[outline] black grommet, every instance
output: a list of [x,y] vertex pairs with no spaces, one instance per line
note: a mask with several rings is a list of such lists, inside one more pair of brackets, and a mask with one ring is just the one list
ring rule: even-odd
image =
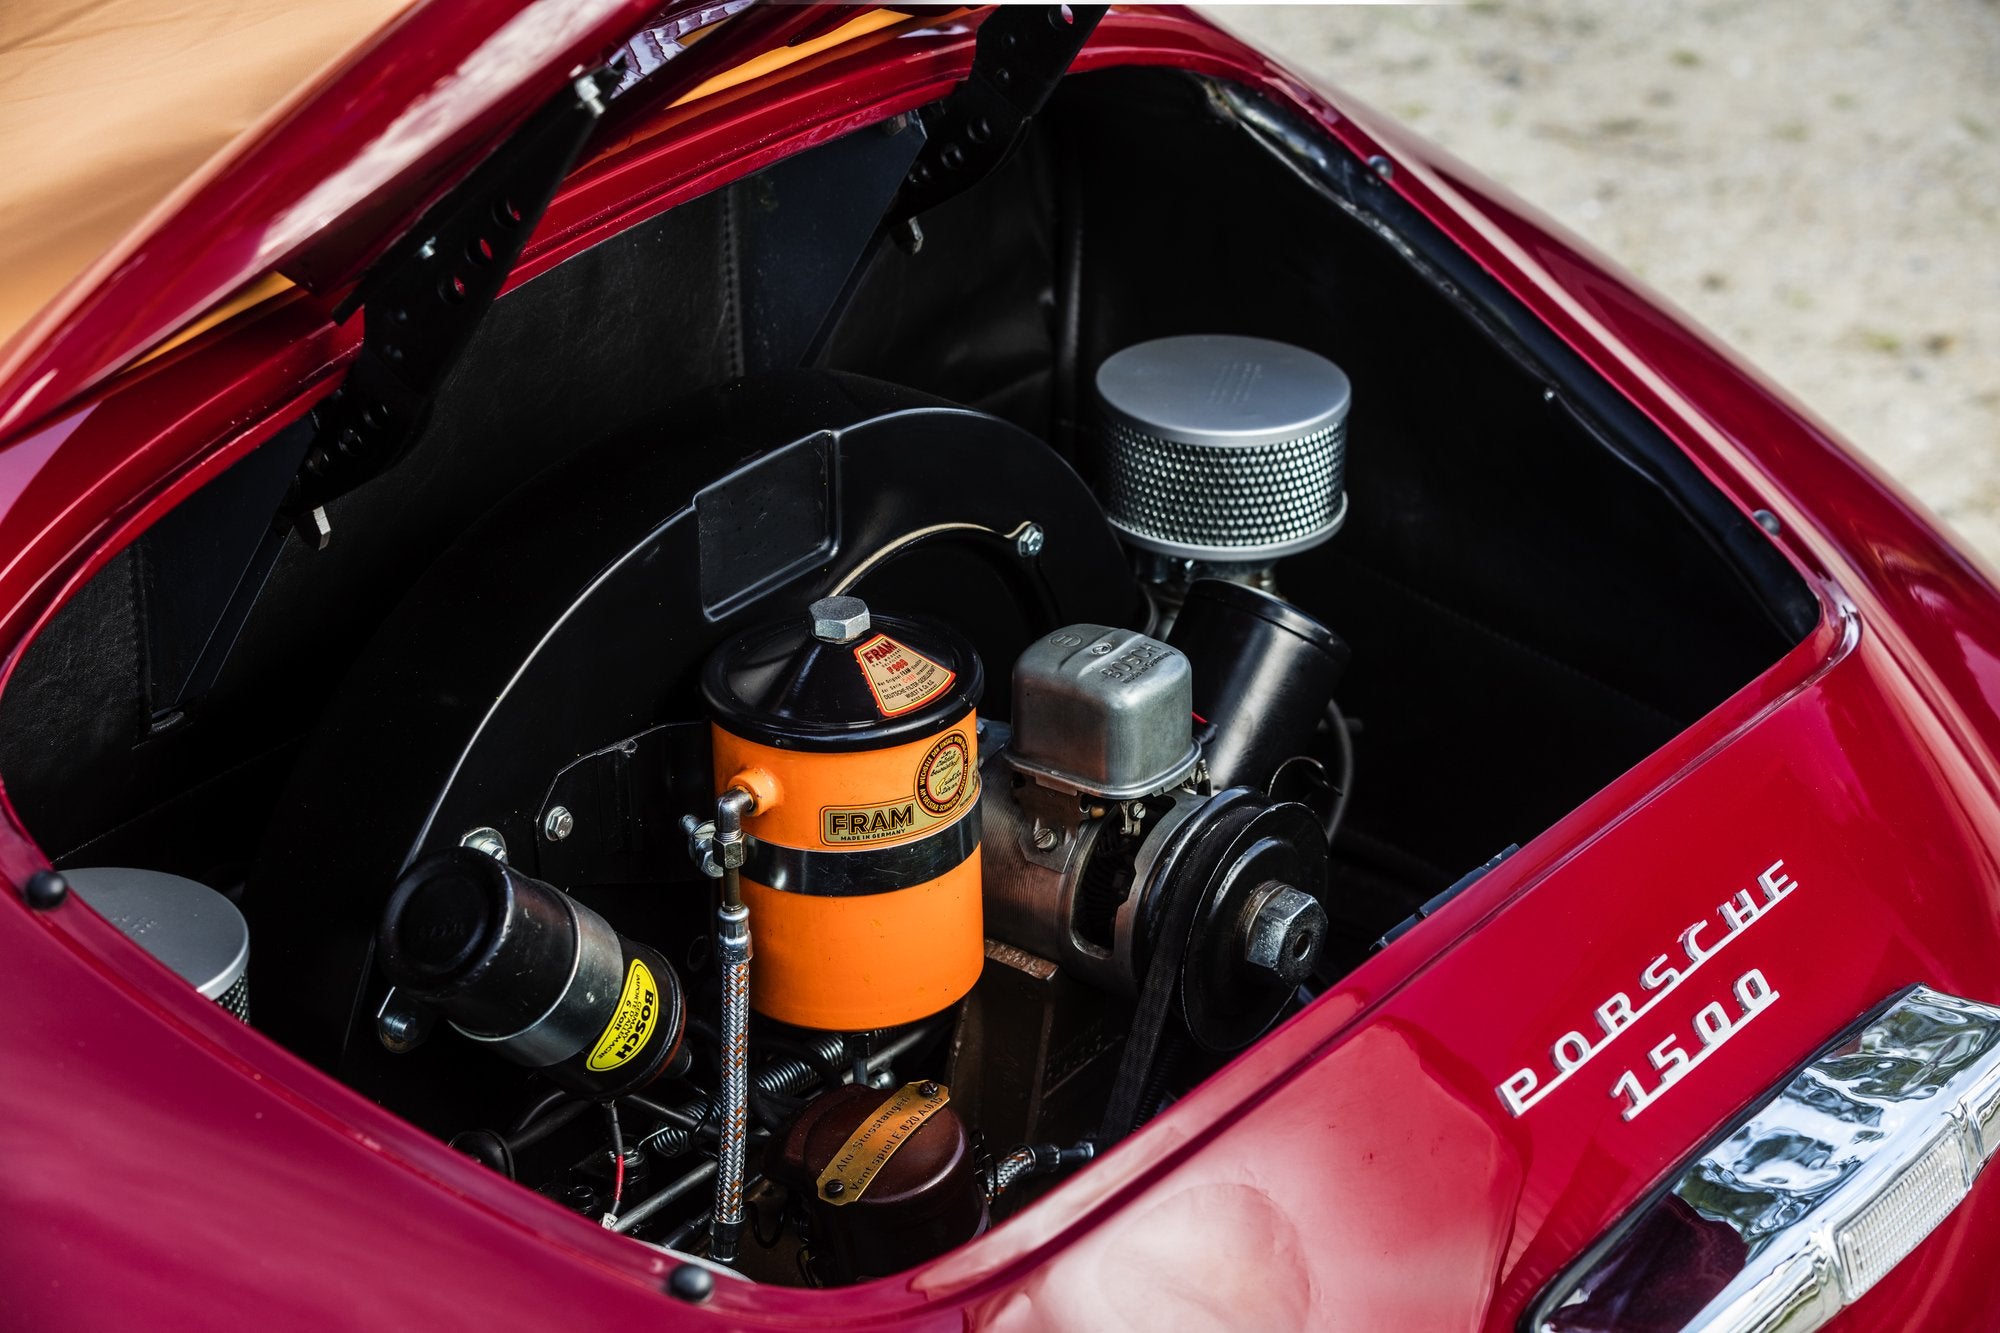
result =
[[667,1280],[667,1291],[677,1298],[690,1303],[703,1303],[711,1296],[714,1288],[714,1278],[708,1270],[693,1264],[683,1264],[675,1269]]
[[47,911],[61,905],[69,894],[69,883],[60,873],[52,869],[45,869],[31,874],[23,888],[24,899],[31,908],[38,911]]

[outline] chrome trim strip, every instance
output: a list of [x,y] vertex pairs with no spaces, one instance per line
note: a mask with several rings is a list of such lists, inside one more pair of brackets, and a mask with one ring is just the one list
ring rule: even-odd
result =
[[[1786,1082],[1684,1171],[1669,1192],[1706,1223],[1719,1223],[1735,1233],[1747,1251],[1744,1266],[1684,1327],[1733,1333],[1801,1333],[1821,1327],[1895,1268],[1957,1207],[2000,1144],[2000,1008],[1918,986],[1899,994]],[[1534,1326],[1554,1328],[1564,1306],[1585,1300],[1596,1279],[1606,1279],[1607,1248],[1599,1245],[1553,1287]],[[1671,1202],[1658,1196],[1627,1223],[1651,1216]]]

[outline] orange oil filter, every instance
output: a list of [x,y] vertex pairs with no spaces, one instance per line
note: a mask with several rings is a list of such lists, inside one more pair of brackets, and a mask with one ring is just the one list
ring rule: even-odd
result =
[[747,818],[742,888],[754,939],[750,1003],[760,1014],[805,1028],[854,1031],[904,1024],[939,1012],[967,994],[980,975],[984,954],[980,883],[976,705],[984,683],[981,662],[969,643],[947,626],[871,614],[859,598],[835,597],[815,602],[805,616],[749,631],[715,651],[704,670],[703,689],[710,711],[717,793],[739,785],[756,795],[759,807]]

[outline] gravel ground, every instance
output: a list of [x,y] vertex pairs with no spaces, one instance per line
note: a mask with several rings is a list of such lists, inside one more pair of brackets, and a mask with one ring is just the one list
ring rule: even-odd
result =
[[1917,0],[1859,5],[1787,0],[1715,0],[1637,5],[1624,0],[1463,5],[1224,7],[1210,14],[1309,75],[1382,108],[1503,182],[1624,263],[1796,394],[2000,568],[2000,4],[1993,0]]

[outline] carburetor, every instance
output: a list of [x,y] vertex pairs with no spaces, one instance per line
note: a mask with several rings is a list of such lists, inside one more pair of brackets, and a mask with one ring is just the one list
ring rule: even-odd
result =
[[[1269,1026],[1316,963],[1326,932],[1327,843],[1321,822],[1306,806],[1264,794],[1270,774],[1231,773],[1235,786],[1216,791],[1195,727],[1217,751],[1299,752],[1304,746],[1228,744],[1212,720],[1196,718],[1197,666],[1181,648],[1135,631],[1099,625],[1073,625],[1043,637],[1022,653],[1013,670],[1012,734],[992,724],[982,747],[985,894],[989,934],[1047,960],[1096,989],[1133,998],[1172,985],[1189,1033],[1202,1048],[1220,1053],[1242,1048]],[[1346,648],[1302,613],[1286,607],[1289,617],[1313,626],[1332,669],[1313,673],[1329,694]],[[1238,717],[1226,739],[1294,719]],[[1218,664],[1208,674],[1226,680],[1236,674]]]

